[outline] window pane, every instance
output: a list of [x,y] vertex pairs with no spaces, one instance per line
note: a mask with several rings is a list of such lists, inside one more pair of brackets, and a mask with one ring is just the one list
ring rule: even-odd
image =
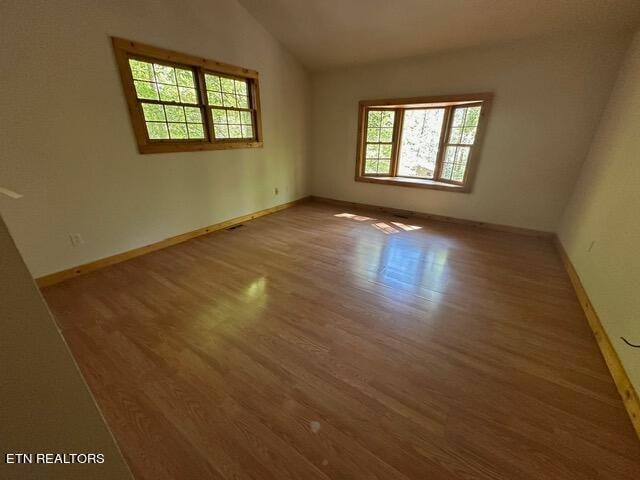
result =
[[367,121],[368,127],[380,127],[381,125],[381,120],[382,112],[380,111],[369,111],[368,114],[368,119]]
[[221,92],[220,80],[220,77],[213,75],[209,74],[205,74],[205,79],[206,89],[208,90]]
[[169,137],[166,123],[158,123],[146,122],[148,134],[150,139],[168,139]]
[[198,104],[197,90],[195,88],[194,76],[193,71],[189,70],[132,59],[129,62],[138,99],[149,99],[158,100],[169,102],[177,102]]
[[207,91],[208,101],[210,105],[217,106],[223,106],[223,100],[222,93],[218,92],[215,92]]
[[179,86],[195,88],[193,73],[191,70],[180,69],[176,69],[177,78],[177,82]]
[[242,128],[243,138],[253,138],[253,129],[251,125],[243,125]]
[[229,110],[228,112],[227,110],[227,117],[228,123],[233,124],[240,124],[240,113],[237,111],[233,110]]
[[229,125],[229,136],[232,138],[242,138],[242,133],[241,126],[239,125]]
[[453,168],[453,164],[451,163],[443,163],[442,168],[441,174],[441,178],[446,180],[450,180],[451,178]]
[[380,145],[380,156],[381,158],[390,159],[391,157],[392,146],[389,144],[382,144],[384,145]]
[[389,174],[390,172],[390,160],[381,160],[378,162],[377,173],[380,174]]
[[460,143],[462,131],[462,127],[453,127],[450,132],[449,141],[450,142],[447,143],[456,144]]
[[151,81],[151,82],[155,81],[152,64],[148,62],[141,61],[133,59],[129,59],[129,63],[132,75],[133,78],[138,80]]
[[142,106],[150,139],[174,139],[185,140],[189,138],[200,139],[204,138],[204,127],[200,109],[196,107],[186,107],[175,105],[161,105],[142,102]]
[[227,123],[227,117],[226,110],[222,109],[218,109],[214,108],[213,110],[212,108],[212,114],[214,123]]
[[395,112],[393,111],[383,111],[381,115],[381,127],[393,127],[394,122]]
[[187,128],[186,124],[182,123],[169,123],[169,134],[172,139],[187,139],[188,137],[187,132]]
[[237,106],[237,97],[233,94],[223,93],[223,106],[236,108]]
[[380,142],[391,142],[393,138],[393,128],[381,128],[380,131]]
[[369,159],[375,159],[379,158],[379,145],[377,144],[367,144],[366,149],[366,158]]
[[198,103],[197,100],[197,91],[193,88],[179,87],[179,91],[180,101],[183,103],[190,103],[194,104]]
[[380,129],[378,128],[370,128],[368,129],[367,130],[367,142],[378,142],[379,140]]
[[452,176],[451,180],[458,182],[462,182],[464,179],[464,173],[466,169],[464,165],[458,164],[454,164],[453,169]]
[[184,112],[184,108],[180,106],[176,106],[166,105],[165,108],[167,119],[170,122],[184,122],[186,121]]
[[199,108],[195,107],[185,107],[184,110],[185,110],[186,118],[187,122],[196,123],[201,123],[202,121],[201,112]]
[[158,100],[158,94],[155,83],[145,82],[136,80],[134,83],[137,96],[140,99],[147,99]]
[[147,103],[142,103],[142,106],[144,114],[145,120],[150,121],[159,121],[163,122],[166,120],[165,117],[164,109],[162,105]]
[[377,167],[378,161],[376,160],[366,160],[365,165],[365,174],[376,174],[377,172]]
[[203,139],[204,137],[204,132],[203,125],[201,124],[193,123],[189,123],[188,125],[187,123],[189,138],[192,139]]
[[467,162],[470,150],[470,147],[458,147],[456,153],[455,162],[458,163],[463,164],[465,167]]
[[220,79],[222,88],[222,92],[229,93],[235,93],[235,91],[234,80],[225,77],[221,77]]
[[241,114],[241,123],[247,125],[252,125],[252,122],[251,113],[247,111],[242,111]]
[[452,126],[456,127],[460,127],[463,126],[464,122],[465,113],[466,109],[464,108],[456,108],[453,113]]
[[460,143],[464,144],[468,144],[470,145],[474,143],[475,139],[476,129],[477,127],[473,126],[471,127],[464,127],[462,130],[462,137]]
[[405,110],[401,136],[401,143],[398,161],[398,175],[416,177],[433,178],[437,159],[445,109],[441,108],[433,109]]
[[172,85],[177,85],[176,81],[175,70],[173,67],[156,64],[154,64],[154,69],[157,83],[160,83]]
[[444,161],[449,163],[453,163],[455,161],[455,157],[457,149],[457,147],[447,147],[445,153],[445,157]]
[[481,110],[481,106],[475,106],[473,107],[458,107],[454,109],[451,132],[450,133],[448,143],[472,145],[475,141],[476,132]]
[[237,97],[237,102],[238,108],[248,108],[249,106],[248,98],[247,96],[239,95]]
[[205,83],[207,91],[207,97],[210,105],[221,106],[232,108],[249,108],[249,85],[247,80],[243,79],[222,77],[210,74],[205,74]]
[[245,80],[235,80],[235,86],[237,94],[248,96],[247,83]]
[[465,122],[465,126],[474,126],[478,125],[481,108],[480,106],[475,106],[477,107],[469,107],[467,110],[466,118]]
[[161,84],[158,84],[158,88],[160,96],[160,100],[168,102],[179,102],[179,97],[178,90],[177,86]]
[[457,147],[453,146],[454,147],[447,147],[441,172],[440,178],[444,180],[452,180],[458,182],[462,182],[464,179],[471,147],[465,146],[461,146]]
[[220,139],[222,139],[229,138],[229,134],[227,125],[215,125],[214,128],[214,132],[215,138]]

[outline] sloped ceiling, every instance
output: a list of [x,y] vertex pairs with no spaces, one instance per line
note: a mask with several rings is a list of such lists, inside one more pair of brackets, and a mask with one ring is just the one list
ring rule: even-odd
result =
[[640,0],[238,0],[255,17],[309,69],[318,70],[401,57],[406,57],[486,45],[505,43],[517,40],[561,33],[593,31],[595,36],[606,29],[630,30],[640,22]]

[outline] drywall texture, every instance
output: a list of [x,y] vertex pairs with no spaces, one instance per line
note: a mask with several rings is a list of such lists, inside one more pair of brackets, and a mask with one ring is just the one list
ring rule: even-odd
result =
[[[126,480],[132,477],[86,386],[72,357],[55,325],[52,317],[18,252],[0,216],[0,330],[0,380],[2,399],[0,403],[0,444],[2,448],[0,464],[0,478],[8,480],[44,478],[53,480],[92,479]],[[36,464],[35,453],[104,454],[104,464]],[[5,455],[11,453],[34,453],[34,464],[6,464]]]
[[640,138],[637,131],[640,124],[640,30],[627,53],[626,60],[565,213],[559,231],[560,238],[587,292],[594,307],[636,390],[640,393],[640,350],[625,345],[619,337],[623,336],[634,343],[640,344]]
[[[312,79],[312,121],[313,129],[311,187],[313,195],[475,220],[550,231],[555,229],[611,88],[629,38],[628,34],[558,37],[503,46],[338,70],[315,74]],[[354,182],[358,101],[366,99],[408,97],[493,91],[495,95],[473,192],[466,194]]]
[[[306,71],[234,0],[192,0],[184,3],[167,0],[103,0],[13,1],[0,0],[1,61],[5,68],[0,69],[1,141],[0,184],[25,195],[23,199],[3,207],[3,215],[33,276],[39,276],[124,251],[211,224],[303,197],[307,194],[307,137],[309,130],[309,85]],[[117,36],[259,70],[265,147],[256,149],[139,155],[137,149],[109,36]],[[74,248],[69,239],[70,233],[80,233],[86,243]]]

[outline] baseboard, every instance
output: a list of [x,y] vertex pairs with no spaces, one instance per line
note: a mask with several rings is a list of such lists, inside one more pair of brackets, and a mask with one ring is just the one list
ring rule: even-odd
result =
[[349,207],[372,209],[382,211],[386,213],[406,215],[431,220],[458,224],[493,230],[551,239],[554,236],[553,232],[543,231],[487,222],[482,222],[421,212],[399,209],[376,205],[346,201],[317,196],[310,196],[310,200]]
[[310,197],[303,197],[303,198],[231,219],[172,237],[141,247],[90,262],[74,267],[43,276],[36,279],[37,285],[41,288],[47,287],[78,276],[158,250],[164,248],[186,241],[190,239],[224,229],[243,222],[274,213],[279,211],[299,204],[308,201]]
[[640,439],[640,400],[607,334],[603,327],[599,318],[577,273],[558,236],[554,236],[554,241],[564,266],[568,274],[591,329],[596,339],[603,357],[624,403],[626,409],[638,436]]

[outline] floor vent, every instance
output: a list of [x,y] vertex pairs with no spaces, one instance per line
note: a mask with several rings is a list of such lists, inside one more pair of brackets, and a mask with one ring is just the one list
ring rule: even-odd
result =
[[245,226],[243,224],[239,224],[230,227],[225,230],[230,231],[240,228]]

